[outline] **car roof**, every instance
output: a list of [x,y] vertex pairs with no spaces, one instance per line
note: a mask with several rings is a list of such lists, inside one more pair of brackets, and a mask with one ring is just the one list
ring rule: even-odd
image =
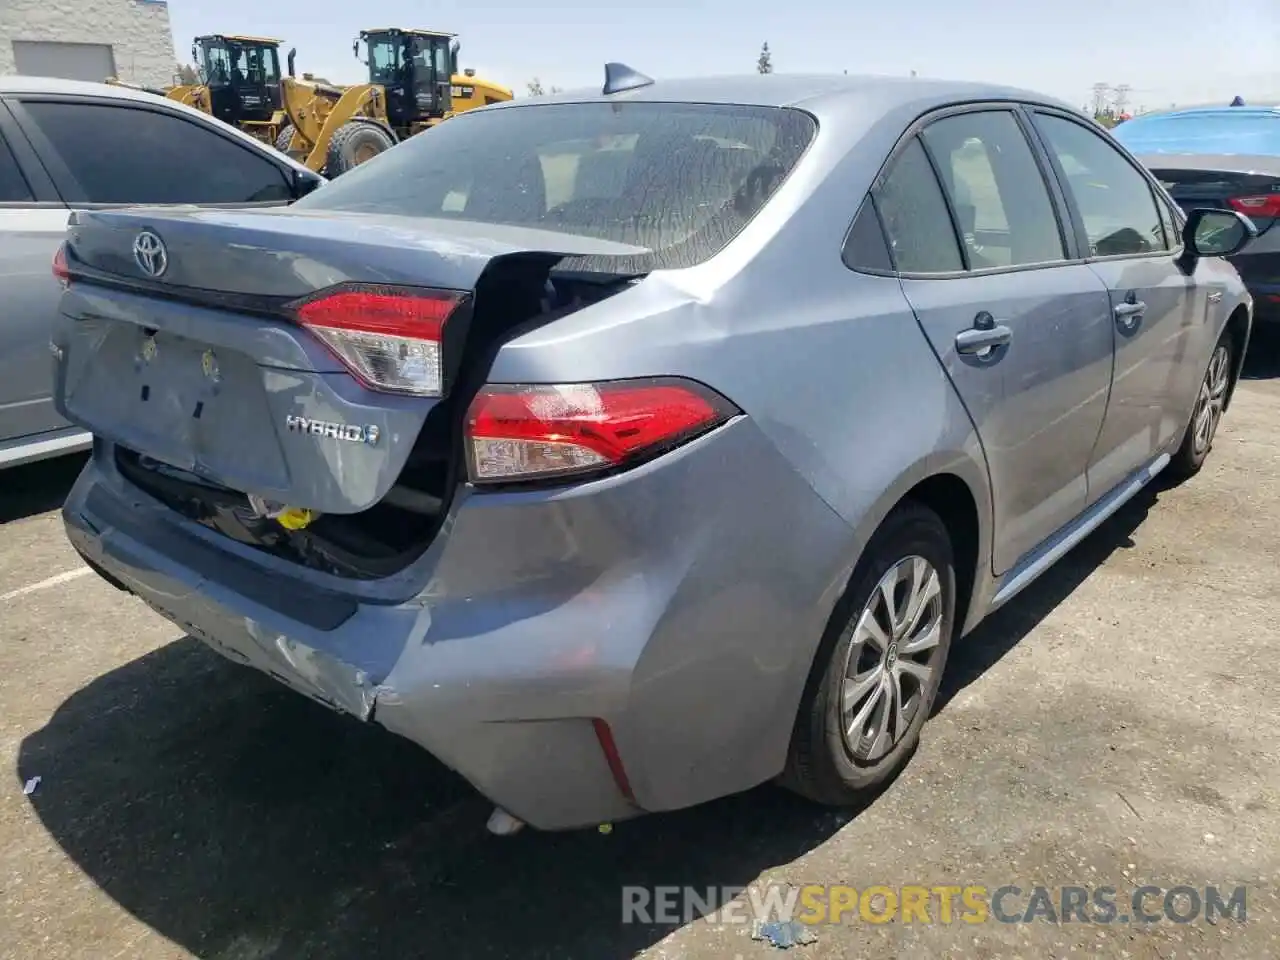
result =
[[1280,104],[1266,103],[1265,104],[1249,105],[1233,107],[1221,105],[1203,105],[1173,108],[1146,112],[1132,117],[1130,122],[1149,118],[1154,119],[1174,116],[1257,115],[1280,116]]
[[0,95],[45,94],[54,94],[105,97],[154,103],[155,96],[144,91],[129,87],[108,84],[57,78],[18,75],[14,76],[0,76]]
[[538,103],[604,101],[692,102],[745,105],[837,108],[841,100],[856,99],[860,109],[878,108],[885,112],[909,104],[943,104],[969,100],[1016,100],[1042,103],[1081,112],[1057,98],[1015,87],[978,82],[900,76],[804,74],[745,74],[741,75],[659,79],[646,86],[605,95],[600,86],[513,100],[489,106],[485,109],[508,109]]

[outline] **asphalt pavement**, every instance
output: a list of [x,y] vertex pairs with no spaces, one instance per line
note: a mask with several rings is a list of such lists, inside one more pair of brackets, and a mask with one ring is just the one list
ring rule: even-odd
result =
[[[467,786],[404,740],[332,713],[216,655],[83,569],[65,541],[56,509],[80,466],[77,458],[0,474],[0,801],[0,956],[19,958],[436,958],[813,958],[1196,957],[1257,959],[1280,956],[1280,615],[1280,551],[1274,529],[1280,513],[1280,353],[1266,343],[1250,365],[1204,473],[1182,487],[1146,491],[955,651],[939,707],[907,772],[863,811],[833,814],[771,786],[684,812],[618,824],[612,831],[490,837],[482,828],[490,809]],[[624,887],[797,889],[809,883],[855,887],[849,921],[807,928],[816,940],[784,951],[752,936],[751,924],[713,917],[623,923]],[[908,885],[1019,889],[980,924],[940,915],[875,923],[888,900],[858,901],[868,887],[885,886],[897,898]],[[1063,887],[1116,888],[1123,906],[1134,889],[1151,884],[1153,922],[1103,923],[1024,914],[1039,884],[1058,902]],[[1178,887],[1245,891],[1248,918],[1208,917],[1182,905],[1183,923],[1162,914],[1163,892]],[[827,889],[814,896],[827,905],[851,894]]]

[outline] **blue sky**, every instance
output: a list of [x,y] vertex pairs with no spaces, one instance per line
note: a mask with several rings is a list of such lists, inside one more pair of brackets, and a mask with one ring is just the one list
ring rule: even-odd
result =
[[440,29],[460,34],[462,64],[525,95],[529,78],[567,88],[600,83],[605,60],[619,60],[656,77],[752,71],[762,42],[769,42],[776,71],[910,74],[1013,83],[1085,105],[1095,82],[1130,85],[1132,106],[1230,99],[1234,94],[1280,100],[1280,0],[1077,0],[1050,3],[1045,0],[881,0],[812,0],[793,4],[755,0],[652,0],[628,3],[576,0],[429,0],[381,0],[365,4],[342,0],[308,0],[304,4],[241,0],[169,0],[177,54],[186,63],[191,36],[212,32],[277,35],[298,50],[298,68],[340,82],[358,82],[363,69],[351,55],[351,41],[361,27],[394,26]]

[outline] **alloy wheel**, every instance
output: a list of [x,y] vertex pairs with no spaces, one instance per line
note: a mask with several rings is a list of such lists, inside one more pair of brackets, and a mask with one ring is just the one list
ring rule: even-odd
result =
[[842,689],[841,716],[845,745],[856,760],[866,763],[876,763],[902,741],[925,702],[933,680],[941,643],[944,608],[940,577],[936,569],[925,558],[913,555],[897,562],[883,575],[858,617],[847,660]]
[[1193,452],[1198,459],[1208,451],[1222,416],[1229,382],[1229,348],[1224,344],[1219,344],[1212,355],[1206,375],[1200,387],[1192,422]]

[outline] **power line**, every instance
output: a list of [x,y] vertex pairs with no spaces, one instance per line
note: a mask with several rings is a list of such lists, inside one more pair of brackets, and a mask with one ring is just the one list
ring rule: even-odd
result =
[[1113,96],[1115,108],[1118,113],[1124,113],[1129,102],[1129,95],[1132,88],[1127,84],[1120,84],[1115,88]]
[[1102,114],[1107,106],[1110,92],[1110,85],[1104,82],[1094,83],[1092,90],[1093,92],[1093,111],[1096,116]]

